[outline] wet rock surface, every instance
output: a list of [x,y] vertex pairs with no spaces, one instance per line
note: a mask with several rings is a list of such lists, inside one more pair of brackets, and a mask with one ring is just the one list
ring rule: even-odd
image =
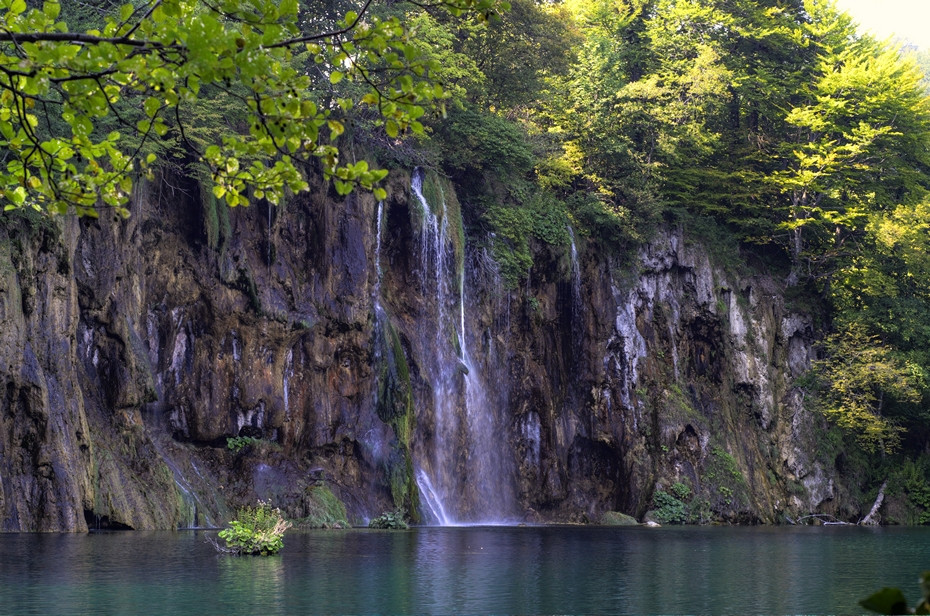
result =
[[[642,249],[636,271],[621,270],[590,240],[571,247],[538,246],[528,286],[507,290],[477,243],[449,238],[448,294],[432,293],[424,269],[424,235],[407,174],[392,174],[379,237],[376,204],[369,194],[337,201],[322,184],[281,206],[221,209],[188,180],[165,177],[137,192],[130,221],[47,220],[6,213],[0,222],[0,531],[82,531],[97,527],[147,529],[219,525],[238,506],[263,498],[300,518],[309,488],[324,481],[347,506],[350,521],[362,521],[399,506],[422,511],[417,469],[452,477],[458,515],[471,520],[491,515],[514,522],[597,521],[610,510],[642,518],[656,493],[683,482],[712,518],[735,522],[774,522],[784,513],[856,511],[833,467],[812,455],[817,422],[791,384],[809,365],[813,332],[809,318],[786,310],[778,281],[763,277],[734,277],[712,264],[700,246],[687,243],[681,231],[667,231]],[[489,460],[502,471],[492,491],[484,474]],[[442,443],[436,425],[450,420]],[[510,494],[506,502],[488,503],[498,493]],[[456,359],[451,371],[434,365]],[[495,433],[482,443],[479,428]]]

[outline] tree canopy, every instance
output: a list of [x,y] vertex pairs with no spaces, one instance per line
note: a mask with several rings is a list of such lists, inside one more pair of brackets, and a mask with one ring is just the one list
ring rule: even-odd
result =
[[[413,41],[417,33],[394,15],[377,15],[369,1],[331,21],[316,13],[306,14],[297,0],[157,0],[125,4],[100,16],[87,31],[72,30],[62,16],[70,7],[53,0],[31,9],[25,0],[3,0],[0,10],[0,144],[7,156],[0,171],[0,193],[7,208],[31,207],[50,212],[97,216],[101,204],[125,216],[134,172],[147,170],[158,155],[145,145],[172,132],[210,171],[214,194],[233,206],[247,201],[242,191],[251,186],[255,197],[278,203],[287,188],[297,192],[307,185],[296,164],[311,157],[320,161],[324,173],[344,195],[356,185],[371,189],[388,172],[371,169],[366,161],[344,163],[335,142],[345,129],[337,114],[361,104],[374,110],[385,133],[393,138],[405,131],[422,132],[423,105],[444,99],[444,90],[431,76],[438,66],[425,60]],[[201,149],[185,132],[192,109],[206,99],[228,99],[239,111],[238,125],[228,125],[220,140]],[[468,12],[488,21],[509,6],[501,0],[442,0],[438,5],[454,15]],[[328,101],[314,95],[312,72],[334,86],[346,78],[363,86]]]

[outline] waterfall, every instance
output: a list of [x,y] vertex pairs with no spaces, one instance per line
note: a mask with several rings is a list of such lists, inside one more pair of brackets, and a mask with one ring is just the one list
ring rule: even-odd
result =
[[[422,346],[429,355],[424,364],[433,390],[433,441],[432,456],[422,461],[417,473],[418,485],[421,495],[426,495],[433,523],[448,524],[454,520],[446,513],[450,510],[446,505],[456,497],[457,479],[453,470],[456,465],[456,438],[458,430],[458,416],[456,406],[456,383],[461,363],[449,340],[450,334],[456,334],[456,328],[449,329],[447,304],[449,300],[449,286],[450,274],[447,270],[448,219],[433,212],[423,193],[424,174],[418,168],[412,175],[411,190],[420,206],[421,215],[419,277],[424,300],[433,300],[435,304],[435,322],[423,324],[433,331],[423,333],[430,337]],[[438,214],[445,214],[443,207]]]
[[421,469],[417,473],[417,482],[420,493],[421,500],[426,506],[431,518],[440,525],[445,526],[453,524],[452,520],[448,516],[442,503],[434,489],[428,475]]
[[375,286],[375,301],[380,302],[380,287],[383,276],[381,261],[381,256],[382,228],[384,212],[384,200],[378,202],[376,228],[376,244],[375,255],[377,278]]
[[581,290],[581,276],[576,244],[574,233],[572,227],[568,225],[567,229],[569,234],[570,240],[571,269],[572,285],[572,308],[573,312],[579,312],[582,305]]
[[284,370],[282,379],[283,393],[283,400],[285,416],[288,422],[291,418],[289,399],[289,392],[290,380],[293,376],[294,372],[293,359],[293,349],[288,349],[286,354]]
[[411,190],[420,207],[421,219],[420,281],[422,294],[435,304],[435,311],[429,318],[430,338],[421,347],[429,355],[426,368],[433,393],[433,429],[429,437],[431,451],[417,465],[417,483],[428,515],[434,523],[443,525],[465,523],[499,523],[515,517],[514,472],[512,464],[505,464],[508,447],[503,426],[499,425],[479,367],[473,360],[469,350],[465,294],[466,280],[462,256],[457,260],[450,228],[450,215],[444,198],[440,194],[435,211],[423,193],[424,173],[417,168],[412,177]]
[[[394,366],[393,357],[389,347],[388,334],[390,327],[390,319],[381,302],[381,287],[383,276],[383,271],[381,261],[381,252],[383,236],[384,201],[379,201],[377,206],[376,221],[375,256],[376,279],[372,289],[372,302],[374,313],[374,366],[381,366],[383,362],[387,362],[388,366]],[[360,440],[372,452],[374,459],[384,462],[390,455],[389,437],[375,429],[366,431]],[[386,377],[382,374],[376,389],[374,402],[376,409],[385,383],[380,380]]]
[[582,316],[583,304],[581,293],[581,274],[575,237],[572,227],[568,226],[567,228],[570,239],[571,273],[571,327],[573,352],[577,353],[580,349],[583,336],[583,325],[581,321]]

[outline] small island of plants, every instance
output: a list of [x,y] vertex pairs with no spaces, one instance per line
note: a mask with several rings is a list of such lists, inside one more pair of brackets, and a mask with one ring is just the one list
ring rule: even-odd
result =
[[225,540],[226,546],[221,546],[216,540],[207,539],[219,552],[241,555],[259,555],[266,556],[276,554],[283,546],[283,534],[293,525],[284,519],[279,508],[272,508],[269,503],[259,501],[257,506],[243,508],[238,511],[236,519],[230,521],[230,527],[218,533],[219,538]]

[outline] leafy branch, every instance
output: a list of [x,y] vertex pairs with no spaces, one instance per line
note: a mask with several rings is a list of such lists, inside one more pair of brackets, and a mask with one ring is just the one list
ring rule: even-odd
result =
[[[370,0],[322,33],[305,33],[299,28],[297,0],[158,0],[141,8],[128,3],[106,18],[102,28],[72,33],[60,18],[61,4],[47,0],[40,9],[27,10],[26,0],[0,0],[0,144],[9,154],[5,169],[0,169],[0,197],[6,210],[29,207],[42,211],[98,217],[100,207],[109,207],[125,218],[134,177],[141,173],[150,175],[159,155],[141,156],[146,143],[175,133],[190,155],[210,168],[214,194],[232,206],[248,204],[247,187],[255,197],[278,203],[287,190],[298,192],[308,187],[299,165],[315,158],[341,195],[362,186],[383,199],[384,191],[376,186],[388,172],[369,168],[368,162],[343,163],[337,143],[345,128],[336,115],[361,104],[377,110],[378,121],[392,138],[424,131],[417,118],[447,95],[432,77],[436,68],[411,41],[412,31],[396,17],[383,19],[372,14]],[[181,108],[205,101],[205,86],[242,90],[247,129],[224,134],[218,142],[204,145],[189,139]],[[346,78],[366,86],[367,92],[325,104],[313,99],[311,78],[298,60],[308,55],[334,86]],[[509,6],[504,0],[447,0],[438,4],[453,14],[470,14],[488,20]],[[114,117],[122,130],[102,133],[107,117]],[[53,131],[50,113],[63,121],[63,130]]]

